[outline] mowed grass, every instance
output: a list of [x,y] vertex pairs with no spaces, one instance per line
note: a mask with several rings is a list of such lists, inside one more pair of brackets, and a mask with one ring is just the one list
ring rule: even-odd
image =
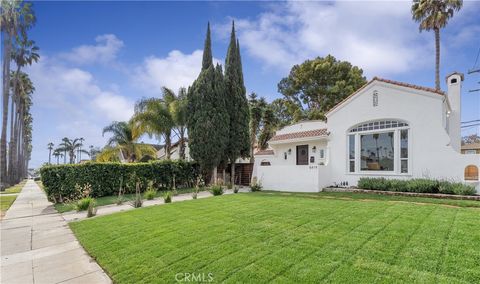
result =
[[464,208],[433,204],[421,204],[383,200],[346,199],[345,196],[324,198],[311,198],[307,196],[263,193],[249,193],[215,197],[144,208],[69,224],[87,250],[117,283],[169,283],[176,282],[175,276],[181,273],[205,274],[212,273],[215,282],[244,283],[274,282],[291,283],[335,282],[340,283],[398,282],[443,283],[478,283],[480,279],[480,210],[476,208]]
[[6,212],[10,207],[13,203],[17,197],[17,195],[0,195],[0,216],[4,216]]
[[24,185],[26,184],[27,180],[23,180],[23,181],[15,185],[5,189],[5,191],[0,191],[0,194],[9,194],[20,193],[23,188]]

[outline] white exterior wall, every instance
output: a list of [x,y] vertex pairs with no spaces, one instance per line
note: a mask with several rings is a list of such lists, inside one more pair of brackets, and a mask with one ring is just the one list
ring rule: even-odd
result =
[[[343,106],[328,114],[328,128],[330,132],[330,154],[332,158],[330,162],[332,177],[331,182],[337,182],[348,181],[349,185],[355,185],[360,177],[369,176],[382,176],[396,178],[424,177],[429,178],[463,181],[465,166],[472,164],[480,166],[480,155],[461,155],[453,149],[451,139],[444,127],[443,114],[445,110],[443,96],[413,89],[400,87],[376,81],[346,102]],[[347,168],[348,158],[348,148],[347,134],[350,128],[360,123],[375,120],[382,120],[395,119],[406,121],[409,125],[409,174],[401,174],[397,166],[396,173],[389,173],[385,172],[377,174],[369,173],[349,173]],[[378,106],[374,107],[372,101],[373,91],[378,91]],[[479,186],[476,182],[477,191]]]
[[[256,155],[253,175],[262,185],[265,190],[274,190],[296,192],[318,192],[324,187],[329,184],[330,176],[328,170],[328,164],[329,158],[327,142],[326,138],[320,139],[306,139],[288,143],[274,144],[270,146],[274,151],[274,155]],[[308,145],[309,153],[309,165],[296,165],[296,145]],[[314,129],[318,129],[326,126],[321,122],[315,122],[316,126],[308,125]],[[310,130],[304,128],[300,130],[296,126],[288,132],[294,132]],[[261,166],[261,161],[266,161],[270,162],[271,166]],[[323,149],[325,155],[323,159],[320,159],[320,150]],[[314,162],[310,162],[312,156],[315,158]],[[312,148],[317,147],[314,154]],[[287,159],[285,159],[285,153],[287,153]],[[283,133],[279,131],[277,134]],[[289,148],[291,151],[289,155]]]

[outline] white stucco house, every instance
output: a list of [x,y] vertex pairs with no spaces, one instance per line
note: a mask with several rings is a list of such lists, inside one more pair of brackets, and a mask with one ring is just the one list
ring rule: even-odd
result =
[[[269,150],[256,152],[253,174],[265,189],[287,191],[317,192],[328,186],[339,184],[354,186],[361,177],[380,177],[405,179],[418,177],[455,180],[473,184],[480,193],[478,170],[480,163],[480,154],[461,155],[461,86],[464,74],[454,73],[446,77],[448,89],[446,93],[433,89],[379,78],[375,78],[337,105],[326,114],[327,121],[305,121],[280,129],[269,142]],[[469,171],[470,176],[464,176]]]

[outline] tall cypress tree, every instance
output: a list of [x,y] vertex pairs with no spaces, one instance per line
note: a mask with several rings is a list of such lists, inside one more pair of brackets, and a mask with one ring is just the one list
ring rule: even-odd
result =
[[226,106],[229,116],[229,136],[226,150],[226,154],[231,164],[231,181],[234,185],[235,169],[235,162],[238,157],[248,157],[250,148],[249,127],[249,111],[248,102],[246,96],[246,90],[244,84],[242,67],[238,40],[236,39],[234,23],[232,21],[232,28],[230,42],[227,53],[225,65],[225,86]]
[[212,58],[210,32],[210,26],[208,25],[203,57],[202,69],[198,77],[189,89],[188,96],[188,103],[189,115],[188,124],[190,153],[193,159],[198,162],[203,174],[207,174],[217,167],[220,162],[224,157],[228,136],[228,113],[225,107],[225,88],[221,65],[214,66]]

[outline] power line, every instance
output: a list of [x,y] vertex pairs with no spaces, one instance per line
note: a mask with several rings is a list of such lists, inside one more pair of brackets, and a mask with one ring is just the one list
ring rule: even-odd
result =
[[478,61],[480,54],[480,47],[479,47],[476,58],[475,62],[472,68],[472,70],[474,70]]
[[464,128],[474,127],[478,126],[476,127],[480,126],[480,123],[475,123],[477,124],[467,125],[461,126],[461,128]]
[[474,120],[461,122],[462,124],[475,122],[479,122],[480,120],[480,119],[476,119],[478,120]]

